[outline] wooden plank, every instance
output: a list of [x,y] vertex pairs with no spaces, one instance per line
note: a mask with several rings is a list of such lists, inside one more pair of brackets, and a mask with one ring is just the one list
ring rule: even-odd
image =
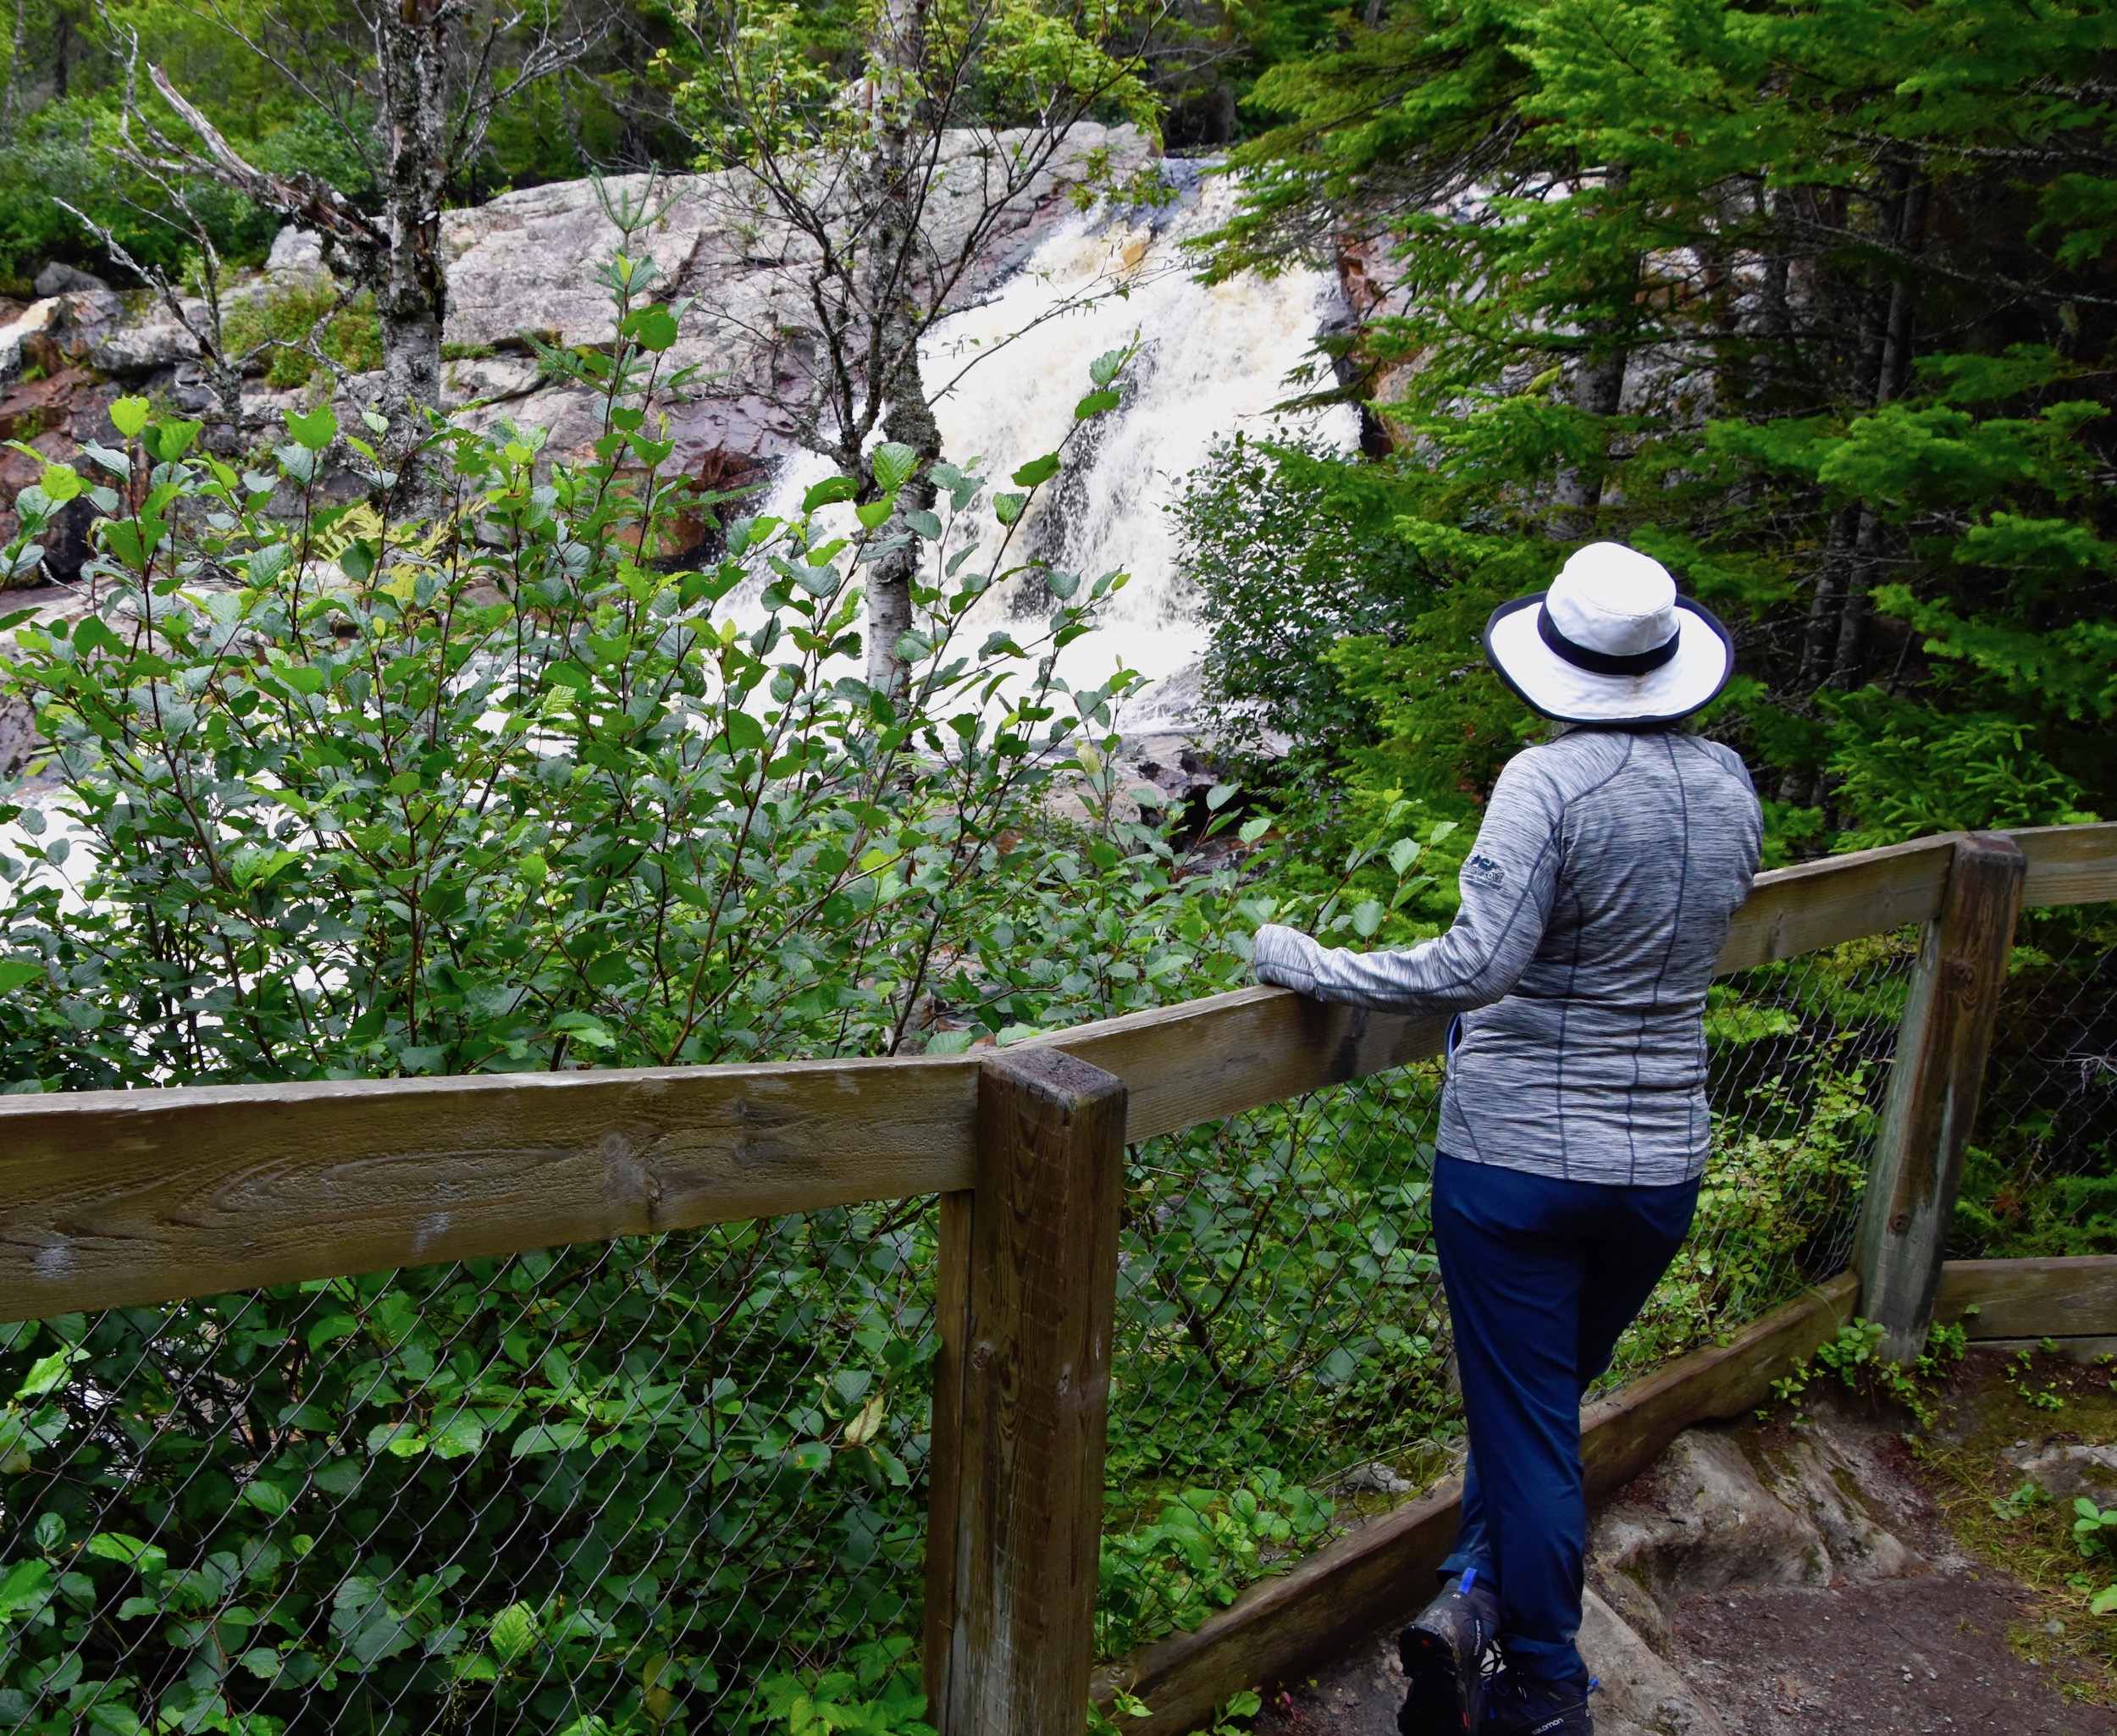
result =
[[2009,838],[1990,833],[1959,838],[1941,915],[1926,926],[1910,987],[1866,1189],[1854,1257],[1869,1317],[1885,1328],[1881,1352],[1889,1360],[1909,1363],[1924,1350],[1965,1153],[1973,1127],[2020,907],[2026,860]]
[[970,1213],[968,1302],[953,1467],[953,1562],[930,1570],[929,1591],[942,1598],[949,1624],[927,1659],[935,1723],[942,1736],[1081,1736],[1087,1711],[1103,1503],[1103,1474],[1124,1180],[1125,1085],[1117,1078],[1055,1048],[1016,1048],[985,1059],[978,1108],[976,1185]]
[[1929,920],[1937,914],[1958,834],[1947,834],[1764,872],[1757,876],[1749,898],[1735,917],[1716,969],[1723,975]]
[[1698,1351],[1625,1387],[1583,1412],[1583,1458],[1589,1500],[1602,1500],[1648,1468],[1681,1430],[1701,1421],[1738,1417],[1767,1401],[1772,1381],[1783,1376],[1791,1364],[1832,1339],[1859,1310],[1860,1287],[1856,1275],[1848,1272],[1813,1289],[1738,1333],[1726,1346]]
[[0,1098],[0,1320],[37,1317],[964,1188],[970,1185],[978,1061],[967,1057],[96,1092]]
[[1257,987],[1043,1035],[1025,1046],[1053,1046],[1124,1079],[1131,1095],[1125,1137],[1137,1142],[1440,1053],[1446,1016],[1401,1016],[1317,1001],[1283,988]]
[[934,1361],[928,1465],[929,1500],[924,1570],[922,1647],[925,1690],[931,1704],[942,1698],[946,1667],[955,1620],[962,1489],[961,1440],[964,1383],[970,1327],[971,1240],[976,1196],[970,1189],[942,1195],[938,1208],[936,1288],[937,1353]]
[[2024,906],[2031,907],[2117,901],[2117,821],[2098,824],[2020,829],[2004,833],[2021,849],[2027,864],[2023,894]]
[[[1213,1708],[1240,1690],[1281,1679],[1412,1617],[1433,1594],[1433,1573],[1453,1545],[1461,1487],[1452,1480],[1350,1533],[1286,1573],[1257,1584],[1197,1629],[1151,1645],[1097,1672],[1096,1699],[1107,1709],[1119,1686],[1143,1699],[1151,1715],[1124,1723],[1126,1736],[1183,1736],[1208,1722]],[[1699,1351],[1584,1411],[1582,1455],[1591,1499],[1607,1494],[1646,1468],[1683,1429],[1702,1420],[1741,1414],[1768,1398],[1771,1381],[1835,1334],[1855,1311],[1857,1282],[1848,1274],[1788,1304],[1738,1334],[1727,1346]]]
[[[1934,1308],[1934,1319],[1951,1324],[1962,1319],[1972,1340],[2029,1340],[2117,1335],[2117,1257],[2079,1257],[1999,1260],[1949,1261],[1943,1267]],[[1980,1312],[1964,1321],[1965,1310],[1974,1303]]]

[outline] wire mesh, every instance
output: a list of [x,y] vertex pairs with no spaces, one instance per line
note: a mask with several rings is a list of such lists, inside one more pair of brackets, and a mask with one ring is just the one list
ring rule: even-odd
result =
[[1948,1250],[1955,1257],[2117,1252],[2117,906],[2100,904],[2023,911],[1985,1074],[1979,1114]]
[[[52,1730],[595,1736],[784,1728],[776,1683],[843,1667],[866,1680],[915,1660],[930,1410],[936,1226],[930,1202],[913,1201],[0,1328],[0,1727]],[[1451,1462],[1462,1433],[1429,1211],[1440,1068],[1426,1063],[1140,1145],[1130,1152],[1121,1252],[1098,1644],[1109,1655],[1199,1620],[1249,1582],[1430,1479]],[[1694,1236],[1620,1353],[1631,1374],[1744,1321],[1843,1263],[1911,951],[1897,935],[1748,973],[1716,986],[1707,1019],[1717,1142]]]
[[753,1728],[771,1672],[907,1640],[922,1544],[934,1249],[931,1201],[828,1213],[7,1327],[4,1501],[0,1725],[51,1731],[534,1732],[539,1736]]
[[[1353,1517],[1392,1504],[1456,1462],[1462,1427],[1429,1208],[1441,1070],[1427,1063],[1206,1125],[1137,1147],[1130,1153],[1120,1277],[1100,1644],[1108,1655],[1199,1620],[1286,1558],[1317,1546]],[[1613,1383],[1719,1336],[1845,1266],[1915,952],[1916,931],[1904,931],[1738,974],[1712,988],[1706,1022],[1716,1142],[1692,1237],[1618,1351]]]

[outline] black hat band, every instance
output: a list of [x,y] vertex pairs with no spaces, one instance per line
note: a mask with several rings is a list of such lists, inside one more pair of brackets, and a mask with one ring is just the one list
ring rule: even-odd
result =
[[1677,655],[1681,637],[1681,628],[1662,644],[1641,653],[1621,655],[1601,652],[1580,644],[1565,636],[1553,621],[1547,605],[1538,607],[1538,631],[1545,644],[1564,661],[1581,669],[1602,675],[1634,677],[1648,674],[1667,665]]

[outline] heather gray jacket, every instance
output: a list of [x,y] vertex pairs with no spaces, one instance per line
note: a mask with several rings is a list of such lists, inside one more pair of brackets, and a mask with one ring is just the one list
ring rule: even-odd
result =
[[1260,928],[1253,956],[1259,977],[1324,998],[1389,1010],[1463,1013],[1441,1108],[1438,1148],[1460,1158],[1543,1175],[1606,1183],[1658,1185],[1686,1180],[1702,1171],[1709,1142],[1702,1012],[1713,966],[1760,860],[1761,813],[1745,769],[1732,750],[1692,736],[1660,730],[1574,732],[1521,753],[1503,769],[1461,877],[1462,909],[1447,933],[1407,951],[1362,954],[1327,948],[1284,926]]

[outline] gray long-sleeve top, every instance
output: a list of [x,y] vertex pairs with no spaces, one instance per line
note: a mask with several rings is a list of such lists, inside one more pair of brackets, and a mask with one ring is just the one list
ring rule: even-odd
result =
[[1762,815],[1739,758],[1721,745],[1665,729],[1574,732],[1519,754],[1502,770],[1461,878],[1462,909],[1447,933],[1407,951],[1362,954],[1326,948],[1290,927],[1260,928],[1253,957],[1259,977],[1319,998],[1389,1010],[1463,1014],[1442,1103],[1438,1148],[1456,1158],[1547,1175],[1604,1183],[1660,1185],[1685,1181],[1703,1170],[1709,1142],[1703,1014],[1708,985],[1733,914],[1747,897],[1760,859]]

